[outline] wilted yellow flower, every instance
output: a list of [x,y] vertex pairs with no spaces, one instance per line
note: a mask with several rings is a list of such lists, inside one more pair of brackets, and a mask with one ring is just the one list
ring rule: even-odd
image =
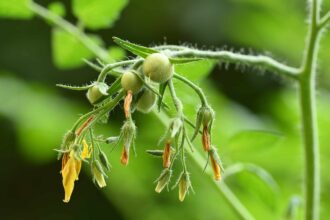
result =
[[74,158],[72,153],[71,152],[69,158],[67,161],[62,170],[62,181],[65,193],[65,197],[63,201],[66,203],[69,202],[70,198],[74,188],[74,183],[77,178],[78,174],[77,176],[76,163],[77,165],[75,158]]
[[[62,181],[65,193],[65,197],[63,201],[67,203],[69,201],[74,188],[74,182],[78,179],[82,164],[82,160],[76,159],[74,156],[74,151],[69,152],[71,153],[65,153],[62,158],[62,171],[61,169],[62,176]],[[81,159],[85,159],[90,157],[90,153],[89,148],[86,141],[84,139],[83,141],[83,149],[81,153]]]

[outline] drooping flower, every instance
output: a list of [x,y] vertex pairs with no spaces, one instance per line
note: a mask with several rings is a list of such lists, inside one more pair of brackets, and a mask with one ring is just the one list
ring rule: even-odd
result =
[[104,176],[102,167],[98,160],[96,160],[92,165],[92,172],[94,180],[95,181],[96,181],[99,187],[102,188],[106,186],[106,182]]
[[189,191],[190,187],[192,189],[190,178],[188,173],[186,172],[182,172],[179,178],[178,187],[179,185],[179,199],[182,203],[183,202],[186,195]]
[[64,188],[65,194],[64,200],[62,200],[66,203],[68,203],[71,197],[74,187],[74,183],[77,179],[78,175],[77,174],[77,168],[76,166],[77,162],[73,155],[73,153],[71,152],[64,166],[64,167],[61,172],[62,174],[62,183]]
[[62,176],[62,182],[65,193],[65,197],[63,201],[67,204],[69,202],[74,188],[74,184],[77,179],[78,181],[78,179],[82,164],[82,160],[90,157],[91,152],[90,151],[88,145],[84,139],[83,142],[83,149],[78,159],[75,155],[76,154],[75,150],[71,150],[70,153],[65,153],[62,158],[62,168],[61,172]]

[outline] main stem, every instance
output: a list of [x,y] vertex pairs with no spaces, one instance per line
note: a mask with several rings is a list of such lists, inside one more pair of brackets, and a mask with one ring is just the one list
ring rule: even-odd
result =
[[303,137],[303,143],[305,158],[305,179],[304,183],[305,197],[305,220],[315,220],[319,219],[320,187],[320,176],[319,153],[316,110],[315,93],[315,82],[317,59],[320,30],[318,25],[319,15],[319,0],[312,0],[310,7],[310,20],[307,45],[302,66],[302,72],[299,79],[299,83],[300,105],[302,113]]

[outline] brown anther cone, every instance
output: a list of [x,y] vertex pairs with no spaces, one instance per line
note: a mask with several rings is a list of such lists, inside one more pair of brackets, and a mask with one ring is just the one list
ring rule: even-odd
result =
[[171,164],[170,158],[171,154],[171,147],[170,142],[166,142],[166,144],[163,155],[163,167],[165,168],[169,168]]
[[207,125],[203,127],[202,142],[204,151],[209,151],[210,149],[210,137],[208,129],[208,126]]
[[126,150],[124,146],[121,156],[121,160],[120,158],[122,164],[125,166],[129,165],[128,164],[129,158],[129,154]]
[[128,118],[130,117],[130,108],[132,100],[133,95],[131,90],[130,89],[127,93],[127,94],[124,100],[124,107],[125,117]]
[[69,153],[64,153],[62,157],[62,163],[61,161],[62,165],[61,170],[63,170],[66,164],[69,159]]
[[210,155],[211,165],[214,173],[214,177],[216,181],[222,180],[221,179],[221,169],[219,165],[214,158],[213,155]]

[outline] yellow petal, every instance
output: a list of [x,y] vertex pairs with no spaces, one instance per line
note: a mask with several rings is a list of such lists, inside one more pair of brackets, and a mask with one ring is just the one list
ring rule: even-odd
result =
[[62,181],[65,193],[65,197],[63,201],[67,203],[69,201],[74,188],[74,183],[77,177],[76,166],[75,160],[72,156],[67,162],[63,170],[62,171]]
[[90,153],[88,145],[86,141],[87,140],[83,140],[83,150],[81,154],[81,158],[83,159],[88,158],[90,158]]
[[79,174],[82,166],[82,161],[78,160],[75,160],[75,164],[76,176],[76,180],[80,179],[79,178]]

